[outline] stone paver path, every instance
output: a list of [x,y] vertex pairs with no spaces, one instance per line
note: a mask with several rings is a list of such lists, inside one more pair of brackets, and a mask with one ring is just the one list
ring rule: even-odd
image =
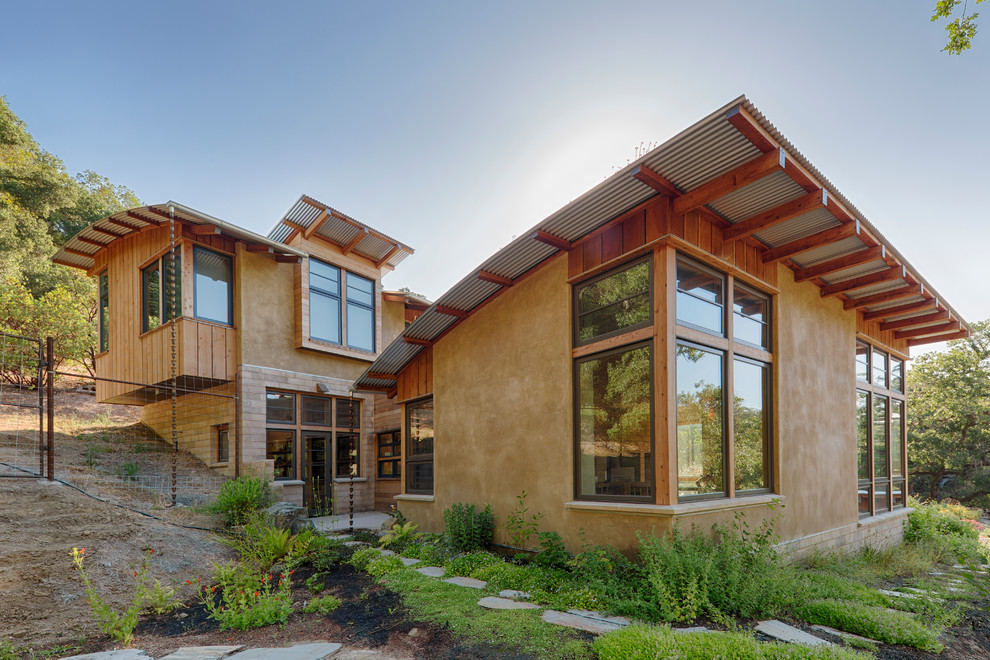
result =
[[882,644],[883,642],[840,630],[822,625],[811,625],[812,629],[820,631],[845,639],[852,639],[867,644]]
[[414,570],[425,576],[438,578],[442,578],[445,573],[445,569],[440,567],[430,566],[415,568]]
[[404,557],[400,557],[401,562],[407,567],[412,566],[416,564],[421,563],[421,560],[412,558]]
[[575,609],[570,609],[568,613],[619,625],[624,627],[630,625],[631,622],[628,618],[619,616],[607,616],[599,612],[595,611]]
[[624,626],[599,619],[594,619],[566,612],[561,612],[553,610],[546,610],[541,618],[545,622],[585,631],[596,635],[614,631],[624,628]]
[[329,657],[341,649],[342,645],[338,643],[316,642],[317,643],[301,644],[283,648],[256,648],[241,652],[228,657],[228,660],[323,660]]
[[117,650],[79,655],[68,658],[65,660],[149,660],[150,656],[147,656],[142,650],[134,649],[125,649],[121,650]]
[[528,592],[516,590],[502,590],[499,594],[500,597],[507,598],[515,600],[528,600],[532,597]]
[[224,657],[242,649],[242,645],[234,646],[212,646],[190,647],[183,647],[161,659],[162,660],[219,660]]
[[526,602],[522,602],[504,598],[489,596],[480,599],[477,604],[482,607],[490,609],[512,610],[513,609],[539,609],[539,606]]
[[477,589],[483,589],[487,586],[487,582],[468,577],[456,576],[454,577],[442,580],[443,582],[459,586]]
[[[159,660],[242,660],[324,660],[336,654],[342,647],[340,643],[316,642],[280,648],[258,648],[237,652],[243,646],[220,646],[184,647]],[[151,660],[150,656],[146,655],[144,651],[136,649],[125,649],[74,656],[65,660]]]
[[820,638],[777,620],[760,621],[755,629],[759,632],[779,640],[792,643],[797,643],[812,646],[835,646],[830,642]]

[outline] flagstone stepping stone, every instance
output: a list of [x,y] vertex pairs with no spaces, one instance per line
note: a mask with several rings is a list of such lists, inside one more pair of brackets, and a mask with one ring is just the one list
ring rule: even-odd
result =
[[521,602],[505,598],[488,596],[479,600],[477,604],[482,607],[490,609],[510,610],[517,609],[540,609],[536,605],[526,602]]
[[901,598],[915,599],[919,598],[919,594],[908,593],[881,589],[877,591],[882,595]]
[[833,628],[828,626],[820,625],[811,625],[812,629],[818,630],[838,637],[845,640],[850,639],[869,644],[882,644],[883,642]]
[[532,596],[528,592],[516,590],[502,590],[499,594],[500,597],[516,600],[529,600]]
[[361,541],[351,540],[342,544],[348,547],[369,547],[370,544]]
[[832,643],[777,620],[760,621],[755,629],[756,631],[785,642],[796,643],[812,646],[835,646]]
[[143,650],[133,649],[123,649],[72,656],[65,660],[151,660],[150,656],[146,655]]
[[413,558],[404,557],[400,557],[400,561],[407,567],[412,566],[416,564],[421,563],[421,560]]
[[442,580],[441,581],[459,586],[477,589],[483,589],[487,586],[487,582],[468,577],[458,576]]
[[602,634],[622,629],[624,627],[615,623],[554,610],[546,610],[543,614],[541,618],[544,622],[585,631],[594,634]]
[[441,567],[429,566],[413,569],[420,573],[429,577],[442,578],[445,573],[445,569]]
[[257,648],[244,651],[228,657],[228,660],[323,660],[341,649],[343,645],[336,643],[317,642],[319,643],[300,644],[289,647],[279,648]]
[[692,627],[676,628],[672,628],[672,632],[677,634],[698,633],[707,633],[714,632],[704,626],[694,626]]
[[628,618],[619,616],[607,616],[599,612],[595,611],[575,609],[570,609],[568,613],[619,625],[624,627],[630,625],[631,622]]
[[393,551],[385,549],[381,549],[383,550],[379,550],[380,555],[383,556],[395,556],[396,553]]
[[159,660],[218,660],[243,648],[243,645],[235,646],[213,646],[183,647]]

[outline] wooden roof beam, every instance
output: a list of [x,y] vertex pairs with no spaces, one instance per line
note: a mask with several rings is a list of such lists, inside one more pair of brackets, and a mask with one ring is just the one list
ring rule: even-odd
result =
[[866,321],[879,318],[885,319],[909,313],[931,309],[941,310],[942,308],[937,299],[932,298],[923,301],[905,304],[880,310],[868,311],[863,314],[863,320]]
[[403,341],[408,344],[420,346],[432,346],[432,341],[425,339],[417,338],[403,335],[402,338]]
[[129,210],[130,211],[126,211],[126,216],[152,226],[160,226],[164,222],[154,219],[147,218]]
[[91,259],[93,259],[96,253],[87,253],[83,251],[77,250],[73,248],[63,246],[62,250],[67,253],[73,255]]
[[886,282],[907,277],[906,269],[902,266],[891,267],[881,271],[860,276],[823,286],[820,293],[821,297],[827,297],[849,292]]
[[102,248],[107,246],[108,244],[97,241],[80,236],[76,236],[75,239],[83,243],[95,246],[102,249]]
[[884,245],[873,248],[869,248],[813,266],[798,269],[795,273],[795,281],[800,282],[810,280],[873,261],[885,259],[886,253]]
[[86,267],[53,257],[51,260],[52,262],[69,267],[86,270]]
[[767,153],[776,149],[778,145],[765,130],[740,104],[726,111],[726,120],[734,127],[763,153]]
[[920,345],[966,338],[970,335],[969,330],[961,330],[954,333],[911,339],[907,342],[909,347]]
[[143,227],[136,226],[122,221],[112,217],[108,217],[107,221],[112,224],[121,227],[129,231],[139,231]]
[[478,279],[505,287],[511,287],[515,282],[511,279],[486,271],[478,271]]
[[[358,244],[368,235],[368,230],[362,228],[362,230],[357,232],[355,236],[344,246],[343,253],[345,256],[355,249]],[[304,233],[304,238],[308,237]]]
[[303,238],[308,239],[325,221],[329,217],[329,213],[324,208],[320,214],[303,232]]
[[254,243],[247,243],[246,248],[247,252],[254,253],[271,253],[275,250],[270,246],[262,244]]
[[96,232],[106,235],[110,236],[115,239],[120,238],[124,235],[123,234],[119,234],[106,229],[104,229],[95,225],[91,225],[89,228]]
[[397,380],[397,375],[393,374],[389,374],[381,372],[370,372],[366,374],[367,378],[382,380]]
[[729,226],[723,232],[724,240],[734,240],[750,236],[763,230],[782,223],[793,218],[826,206],[828,199],[827,190],[819,189],[765,211]]
[[858,298],[845,300],[843,304],[844,309],[848,310],[892,301],[924,294],[924,288],[922,284],[911,284],[897,289]]
[[193,224],[190,228],[190,234],[197,236],[204,236],[221,234],[221,230],[218,226],[210,224]]
[[861,234],[861,228],[858,220],[849,223],[837,226],[768,250],[763,255],[761,260],[765,263],[770,263],[789,258],[818,247]]
[[672,207],[673,214],[682,214],[696,209],[775,172],[783,170],[786,164],[787,157],[783,149],[775,149],[716,177],[673,200]]
[[381,268],[385,264],[396,254],[401,250],[401,246],[397,244],[393,244],[393,247],[379,260],[375,262],[375,268]]
[[935,312],[893,321],[882,322],[879,326],[881,331],[896,330],[941,321],[946,321],[950,319],[950,313],[947,311],[935,311]]
[[[172,216],[168,213],[159,210],[149,206],[144,209],[148,212],[163,218],[166,220],[173,220]],[[174,219],[178,222],[181,221],[178,217]]]
[[650,168],[641,164],[633,169],[630,176],[653,189],[661,196],[668,197],[677,197],[681,195],[681,191],[669,181]]
[[542,230],[537,230],[533,233],[532,238],[563,251],[569,251],[573,248],[573,244],[565,239],[550,234]]
[[895,339],[908,339],[960,330],[960,322],[956,320],[941,324],[908,330],[897,331],[894,334]]
[[459,319],[463,319],[467,317],[469,313],[466,311],[458,309],[443,305],[438,304],[435,308],[437,312],[443,314],[455,317]]

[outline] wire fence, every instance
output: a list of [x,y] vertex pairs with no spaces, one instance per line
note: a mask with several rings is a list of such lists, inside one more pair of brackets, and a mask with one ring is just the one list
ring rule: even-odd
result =
[[0,477],[27,477],[36,478],[43,475],[45,466],[43,423],[44,419],[43,354],[41,341],[0,331]]

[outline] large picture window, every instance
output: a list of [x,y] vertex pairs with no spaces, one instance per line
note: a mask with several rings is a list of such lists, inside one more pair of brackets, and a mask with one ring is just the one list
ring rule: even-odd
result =
[[227,325],[232,325],[232,261],[230,257],[196,246],[193,253],[194,269],[194,314],[197,318]]
[[856,347],[857,403],[857,497],[859,516],[864,517],[884,513],[905,506],[905,481],[906,467],[905,444],[905,428],[904,361],[864,342],[858,342]]
[[[676,267],[676,361],[677,490],[679,499],[702,497],[726,497],[767,492],[771,489],[770,400],[771,327],[769,298],[723,274],[679,256]],[[727,309],[724,300],[733,301],[731,309]]]
[[[142,331],[146,332],[154,329],[181,315],[181,255],[176,251],[174,267],[170,273],[171,252],[167,252],[141,270],[142,288],[142,310],[143,314]],[[174,294],[170,284],[174,276]]]
[[406,404],[406,433],[407,439],[406,472],[406,492],[414,494],[433,494],[434,486],[434,410],[432,397]]
[[309,257],[309,306],[310,338],[369,352],[375,352],[375,281],[344,270],[315,258]]

